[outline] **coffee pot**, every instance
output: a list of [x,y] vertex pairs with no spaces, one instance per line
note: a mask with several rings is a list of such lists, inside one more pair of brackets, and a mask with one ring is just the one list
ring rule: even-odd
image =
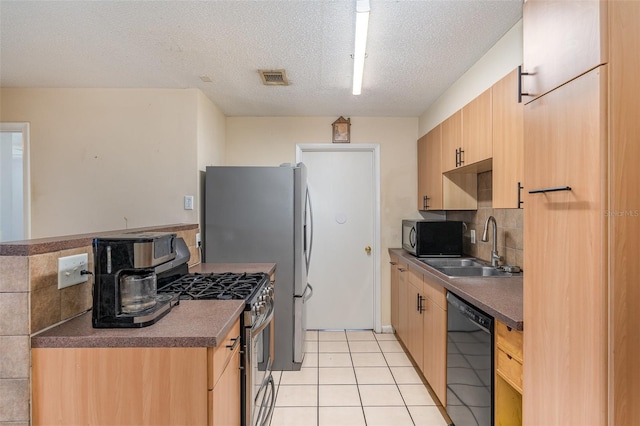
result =
[[178,298],[172,295],[157,295],[157,274],[173,266],[173,261],[176,257],[176,244],[184,245],[184,241],[176,237],[176,233],[146,232],[135,232],[101,238],[95,238],[93,242],[95,271],[94,276],[92,322],[94,328],[144,327],[153,324],[169,312],[172,307],[178,303]]

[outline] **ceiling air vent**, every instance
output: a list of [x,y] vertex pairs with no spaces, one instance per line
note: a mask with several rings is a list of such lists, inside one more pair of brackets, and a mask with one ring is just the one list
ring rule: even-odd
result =
[[286,76],[286,71],[283,69],[279,70],[259,70],[260,75],[262,79],[264,85],[279,85],[288,86],[289,82]]

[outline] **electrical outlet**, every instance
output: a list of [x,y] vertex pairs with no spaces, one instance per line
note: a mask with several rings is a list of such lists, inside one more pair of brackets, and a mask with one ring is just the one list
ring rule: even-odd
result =
[[82,274],[81,271],[88,270],[88,253],[58,258],[58,289],[60,289],[82,283],[88,281],[88,274]]
[[187,196],[184,196],[184,209],[187,210],[193,210],[194,206],[194,196],[189,195],[185,195]]
[[200,233],[196,233],[195,238],[195,242],[197,247],[200,247],[201,245],[201,235]]
[[470,230],[471,244],[476,244],[476,234],[475,230]]

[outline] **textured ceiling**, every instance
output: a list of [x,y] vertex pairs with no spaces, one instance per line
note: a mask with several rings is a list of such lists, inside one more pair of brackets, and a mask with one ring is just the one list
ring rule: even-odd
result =
[[[228,116],[419,116],[522,17],[522,0],[370,0],[371,11],[362,96],[351,95],[353,37],[355,25],[355,0],[255,1],[0,1],[0,85],[4,87],[199,88]],[[291,86],[263,86],[257,69],[286,69]],[[201,75],[210,76],[212,83],[201,82]]]

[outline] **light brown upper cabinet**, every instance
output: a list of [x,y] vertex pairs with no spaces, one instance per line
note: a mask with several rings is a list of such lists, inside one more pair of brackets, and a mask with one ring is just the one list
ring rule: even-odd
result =
[[[491,98],[491,90],[488,89],[442,123],[442,165],[444,173],[475,164],[491,158],[493,147],[492,143]],[[489,170],[491,166],[483,166],[475,172]]]
[[523,102],[528,102],[562,84],[602,64],[607,62],[607,40],[606,36],[607,2],[594,0],[578,1],[554,0],[527,0],[523,6],[523,72],[530,74],[522,76],[522,91],[529,96],[523,96]]
[[454,170],[458,167],[459,152],[462,146],[462,111],[458,110],[441,124],[442,128],[442,168],[443,172]]
[[484,92],[462,108],[462,151],[460,157],[461,166],[468,166],[491,158],[493,149],[492,138],[492,110],[491,106],[492,100],[491,89]]
[[523,169],[524,165],[523,142],[524,131],[523,126],[523,104],[518,102],[518,70],[516,69],[499,81],[491,88],[492,94],[493,163],[492,185],[493,203],[493,208],[519,208],[522,194],[519,188],[519,183],[523,182]]
[[418,210],[443,210],[442,182],[441,151],[441,125],[439,125],[418,140]]

